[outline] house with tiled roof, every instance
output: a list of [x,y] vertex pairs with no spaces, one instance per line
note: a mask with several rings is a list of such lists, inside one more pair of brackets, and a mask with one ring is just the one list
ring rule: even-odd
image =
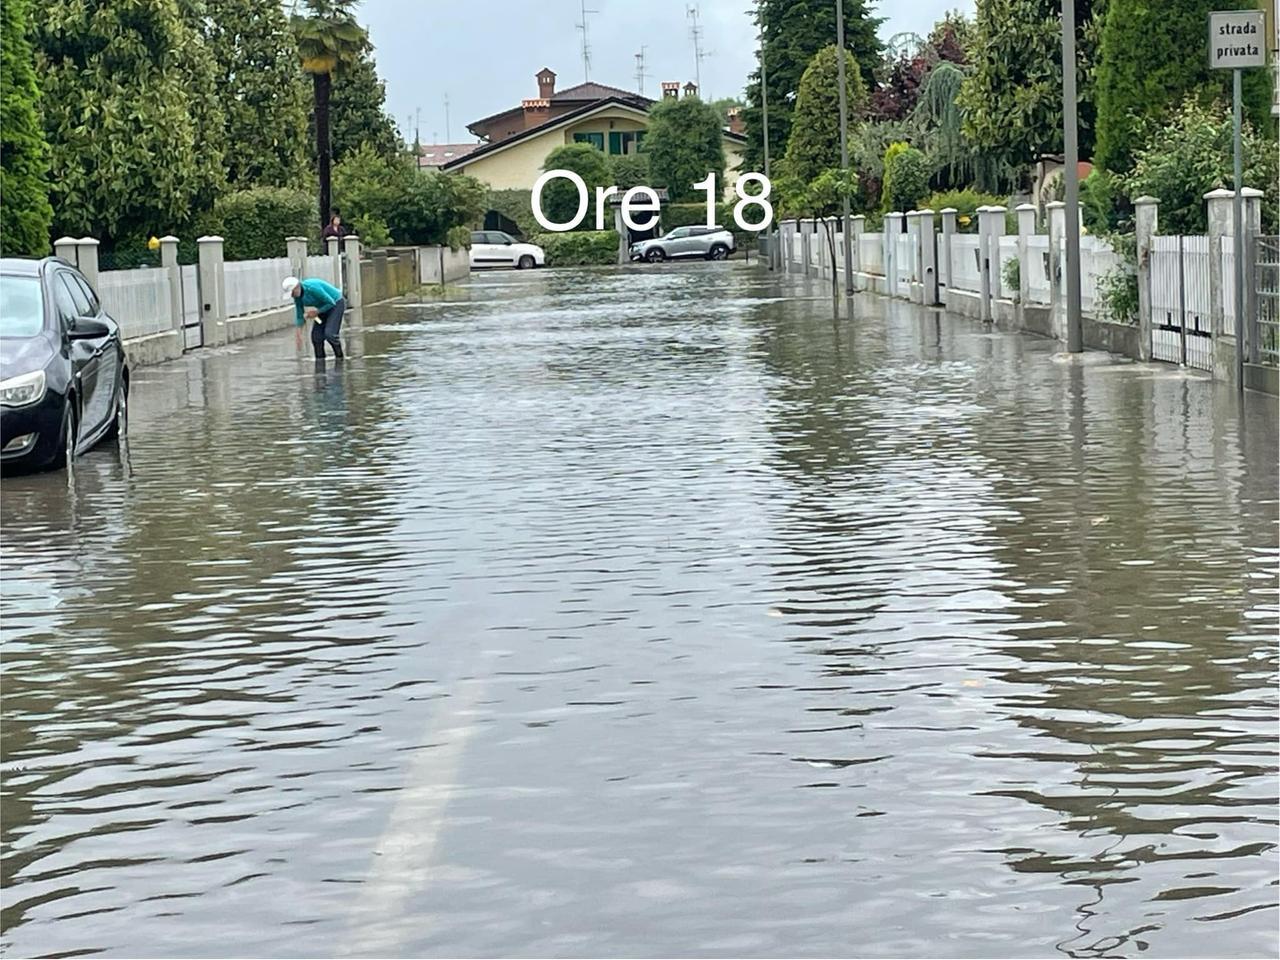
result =
[[[649,110],[657,102],[640,94],[592,81],[556,90],[556,74],[547,67],[536,74],[538,96],[522,100],[519,105],[470,123],[467,128],[481,140],[466,154],[444,162],[439,169],[471,175],[495,189],[532,189],[548,154],[557,147],[577,142],[588,143],[610,156],[638,153],[648,126]],[[731,197],[746,140],[740,129],[724,128],[726,166],[724,192]],[[682,95],[679,82],[662,83],[663,98],[674,98]],[[685,97],[698,95],[696,86],[690,83],[683,88]]]

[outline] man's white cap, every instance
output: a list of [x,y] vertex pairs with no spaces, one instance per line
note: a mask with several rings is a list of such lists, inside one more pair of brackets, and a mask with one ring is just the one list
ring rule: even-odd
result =
[[285,294],[285,299],[292,299],[293,295],[293,291],[297,288],[300,282],[298,278],[293,276],[289,276],[284,279],[282,283],[282,287]]

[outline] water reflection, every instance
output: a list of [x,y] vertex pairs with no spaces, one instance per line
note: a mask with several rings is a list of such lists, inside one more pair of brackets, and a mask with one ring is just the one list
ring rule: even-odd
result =
[[1275,953],[1276,409],[1165,369],[1056,357],[1050,343],[1000,335],[908,305],[856,300],[852,319],[832,320],[822,284],[713,264],[674,269],[490,274],[451,295],[373,308],[349,327],[348,361],[318,369],[287,333],[139,371],[130,443],[85,456],[69,488],[61,475],[5,480],[2,501],[4,658],[3,949],[16,955],[92,951],[131,955],[397,955],[1175,955]]

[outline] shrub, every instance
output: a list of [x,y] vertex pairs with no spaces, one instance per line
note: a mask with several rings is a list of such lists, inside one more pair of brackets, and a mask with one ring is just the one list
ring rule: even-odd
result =
[[886,212],[916,210],[920,201],[928,192],[931,172],[928,161],[923,152],[908,144],[899,142],[891,145],[886,152],[884,162],[884,173],[882,189],[882,207]]
[[1020,275],[1020,261],[1015,258],[1004,261],[1001,271],[1002,288],[1010,294],[1010,299],[1018,299],[1021,290]]
[[648,185],[649,169],[648,156],[643,154],[633,154],[610,157],[609,166],[612,184],[618,187],[621,194],[635,186]]
[[362,246],[367,247],[384,247],[391,245],[391,236],[386,222],[375,216],[368,214],[362,214],[351,221],[352,230],[360,239]]
[[317,215],[313,197],[305,191],[274,187],[257,187],[224,195],[215,202],[212,217],[224,239],[224,258],[229,261],[285,256],[286,238],[290,236],[310,236],[316,233]]
[[531,241],[545,249],[548,266],[571,266],[617,264],[619,236],[615,230],[600,231],[575,231],[559,233],[545,233],[534,236]]
[[[586,185],[589,199],[594,200],[596,187],[609,187],[609,165],[603,152],[588,143],[575,143],[556,148],[548,154],[543,167],[545,171],[561,169],[577,173]],[[575,185],[563,178],[557,178],[546,184],[541,195],[541,203],[544,216],[554,224],[568,223],[579,209],[580,195]],[[594,226],[594,207],[590,205],[578,229],[589,230]]]
[[471,245],[471,231],[470,227],[463,225],[458,225],[453,227],[447,231],[445,243],[451,250],[456,251],[464,249],[469,249]]
[[1121,258],[1122,262],[1098,279],[1098,291],[1101,317],[1112,322],[1132,324],[1136,322],[1139,308],[1138,297],[1136,235],[1131,233],[1112,233],[1107,238],[1116,254]]
[[927,208],[939,212],[944,209],[953,208],[958,212],[958,226],[961,232],[976,232],[978,228],[977,209],[982,206],[1007,205],[1006,198],[970,189],[936,192],[925,200],[922,209]]
[[[485,210],[495,212],[517,225],[516,233],[523,237],[527,237],[542,231],[532,213],[532,190],[504,189],[489,191],[485,203]],[[483,229],[483,216],[474,222],[475,229]]]
[[447,244],[451,229],[473,222],[483,211],[487,188],[469,175],[415,172],[404,181],[387,221],[392,237],[396,243],[410,245]]
[[1120,222],[1114,178],[1104,170],[1096,167],[1079,185],[1079,199],[1084,225],[1091,234],[1102,235],[1114,231]]

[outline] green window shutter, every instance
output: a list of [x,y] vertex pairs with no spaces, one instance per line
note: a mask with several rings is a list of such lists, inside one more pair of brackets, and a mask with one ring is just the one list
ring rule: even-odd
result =
[[611,131],[609,134],[609,153],[613,155],[621,155],[624,151],[622,133],[617,131]]

